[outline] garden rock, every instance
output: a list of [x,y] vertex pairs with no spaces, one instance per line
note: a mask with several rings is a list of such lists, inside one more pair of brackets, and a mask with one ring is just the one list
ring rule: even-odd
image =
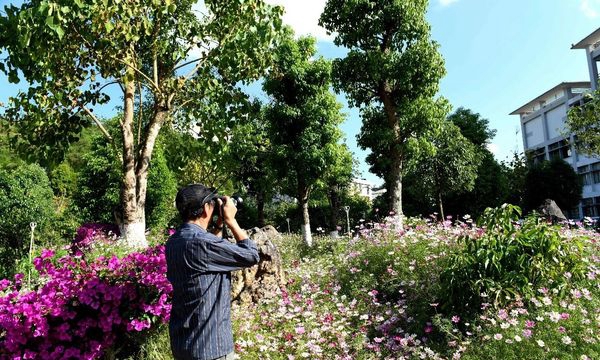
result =
[[542,215],[547,219],[553,221],[551,222],[567,221],[567,219],[563,213],[554,200],[546,199],[542,205],[538,208],[538,212]]
[[232,300],[240,305],[252,303],[258,303],[265,299],[274,298],[281,287],[285,285],[284,274],[282,268],[282,261],[279,251],[272,240],[281,236],[273,226],[268,226],[261,228],[254,228],[248,231],[249,237],[257,244],[260,260],[258,264],[252,267],[238,271],[232,273]]

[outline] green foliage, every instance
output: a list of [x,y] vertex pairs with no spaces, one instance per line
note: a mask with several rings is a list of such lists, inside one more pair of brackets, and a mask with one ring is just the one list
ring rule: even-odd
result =
[[168,225],[176,225],[177,221],[173,221],[178,218],[178,214],[174,205],[174,201],[177,191],[177,183],[173,173],[169,168],[166,160],[160,145],[155,150],[151,165],[149,171],[149,181],[146,205],[146,220],[148,227],[162,232]]
[[595,156],[600,155],[600,130],[599,125],[600,103],[600,90],[596,90],[593,94],[588,94],[584,95],[585,104],[581,106],[577,106],[570,109],[566,122],[566,128],[565,133],[572,133],[576,138],[575,145],[578,152],[590,156]]
[[[260,79],[272,61],[271,48],[275,45],[281,26],[281,8],[268,6],[263,0],[246,0],[230,2],[208,0],[200,4],[195,1],[163,1],[137,0],[126,2],[98,0],[55,3],[47,0],[29,0],[18,5],[6,6],[0,20],[0,50],[8,55],[0,62],[0,68],[14,84],[23,78],[29,83],[28,89],[12,97],[6,111],[6,117],[15,130],[11,134],[17,148],[48,161],[60,161],[69,144],[75,142],[79,133],[93,121],[101,127],[101,122],[93,114],[94,108],[108,104],[113,89],[122,91],[122,112],[118,132],[112,136],[103,130],[105,137],[116,149],[119,142],[123,151],[113,155],[121,159],[120,170],[123,181],[118,216],[126,226],[143,220],[148,168],[156,140],[163,126],[174,121],[186,131],[195,125],[213,130],[224,128],[230,124],[221,120],[234,117],[244,112],[247,99],[238,86]],[[144,246],[143,234],[128,232],[131,241]],[[93,167],[100,169],[104,164],[96,163]]]
[[527,160],[523,154],[514,153],[513,157],[510,161],[502,163],[507,175],[508,181],[509,193],[506,203],[517,204],[523,207],[525,195],[525,184],[528,171],[528,164]]
[[477,147],[484,148],[494,137],[497,131],[489,128],[489,120],[481,117],[480,113],[475,113],[470,109],[459,107],[456,111],[448,116],[448,120],[450,121],[460,128],[461,134]]
[[438,45],[430,39],[430,27],[426,19],[428,0],[388,0],[380,1],[360,0],[356,1],[328,0],[319,24],[335,35],[334,44],[350,49],[345,58],[334,60],[334,89],[348,93],[350,105],[360,107],[363,124],[359,138],[359,145],[364,148],[370,148],[372,153],[366,160],[372,166],[371,171],[383,177],[386,182],[394,211],[402,216],[402,178],[412,150],[426,150],[431,147],[424,136],[433,129],[431,111],[435,112],[440,103],[432,100],[438,90],[440,80],[445,73],[443,58],[438,51]]
[[[115,223],[114,211],[119,206],[121,179],[121,171],[114,148],[107,144],[101,136],[97,135],[89,152],[83,155],[84,163],[79,170],[77,186],[77,190],[73,195],[73,204],[81,213],[81,218],[87,222],[96,222]],[[159,146],[158,146],[152,159],[149,171],[148,188],[146,204],[146,227],[161,229],[167,226],[175,215],[173,203],[177,189],[176,181]]]
[[467,192],[473,190],[477,176],[477,168],[480,161],[480,155],[475,146],[461,134],[460,129],[451,122],[442,119],[440,130],[431,141],[435,148],[435,155],[420,157],[414,171],[418,174],[419,184],[437,200],[442,219],[444,219],[443,198],[453,193]]
[[277,50],[274,68],[266,79],[263,86],[265,91],[273,100],[266,110],[266,116],[269,121],[269,137],[274,147],[275,165],[279,176],[298,186],[291,186],[292,190],[299,186],[309,188],[315,185],[317,181],[323,177],[323,173],[334,161],[334,148],[341,135],[338,125],[342,122],[341,106],[329,91],[331,64],[323,58],[313,59],[316,53],[316,39],[308,37],[293,40],[291,32]]
[[77,173],[71,166],[68,162],[63,162],[51,170],[49,176],[51,185],[55,195],[64,197],[68,197],[72,195],[76,190],[77,186]]
[[33,164],[29,165],[23,164],[9,171],[0,167],[0,251],[2,255],[0,259],[3,275],[10,274],[13,266],[13,261],[20,258],[26,253],[29,246],[31,232],[30,223],[34,222],[38,225],[35,230],[35,238],[47,244],[48,240],[46,236],[51,230],[51,226],[56,217],[53,200],[53,195],[48,178],[44,170],[40,166]]
[[550,226],[536,217],[528,217],[521,226],[517,224],[522,211],[518,206],[504,205],[498,209],[487,208],[479,222],[486,230],[478,237],[463,236],[459,240],[459,246],[454,253],[450,255],[446,267],[441,276],[442,291],[440,298],[446,301],[446,311],[476,312],[482,303],[487,302],[502,306],[520,297],[527,298],[535,294],[536,289],[546,287],[563,291],[568,281],[565,273],[570,273],[574,279],[582,278],[584,266],[581,261],[581,245],[575,240],[566,243],[561,236],[558,228]]
[[93,222],[114,223],[114,211],[119,201],[120,183],[120,171],[114,149],[106,144],[100,136],[96,136],[91,151],[83,155],[84,164],[80,169],[77,182],[77,189],[72,198],[74,206],[81,212],[81,216],[85,222]]
[[561,159],[556,158],[550,161],[544,161],[537,164],[530,165],[525,178],[524,195],[524,208],[529,211],[533,210],[540,206],[547,199],[552,199],[564,211],[569,210],[577,206],[581,199],[583,187],[581,180],[571,165]]
[[[493,154],[485,148],[479,151],[481,156],[480,160],[477,164],[477,177],[472,191],[459,194],[452,194],[444,201],[444,206],[448,214],[468,214],[475,218],[479,217],[487,207],[498,207],[505,203],[512,192],[517,192],[520,188],[514,188],[509,185],[516,180],[517,174],[513,174],[513,170],[497,162]],[[518,200],[514,203],[520,204]]]
[[[328,169],[335,165],[336,149],[341,136],[339,125],[343,120],[341,106],[330,91],[331,63],[323,58],[314,58],[316,54],[316,39],[306,36],[295,41],[292,31],[288,30],[285,38],[276,50],[274,67],[264,81],[263,89],[272,99],[265,112],[265,116],[269,123],[268,132],[273,150],[272,165],[275,173],[297,197],[303,208],[303,224],[309,224],[309,215],[306,210],[310,194],[319,181],[323,179]],[[310,234],[306,232],[306,241],[310,243]]]

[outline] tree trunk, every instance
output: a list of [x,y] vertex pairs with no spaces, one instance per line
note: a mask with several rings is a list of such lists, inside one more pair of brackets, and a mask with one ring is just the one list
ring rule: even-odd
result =
[[339,199],[338,188],[332,188],[329,192],[329,199],[331,210],[330,218],[331,226],[330,233],[332,237],[338,237],[337,223],[338,225],[338,215],[340,203]]
[[[400,148],[402,145],[402,136],[398,118],[396,105],[393,101],[391,94],[391,88],[388,82],[385,81],[379,84],[378,93],[379,97],[383,104],[387,119],[389,128],[393,131],[394,138],[391,155],[392,165],[390,180],[391,184],[390,188],[391,192],[390,196],[392,209],[395,213],[396,225],[398,229],[403,229],[402,189],[403,167],[403,154]],[[381,48],[383,52],[387,52],[387,45]]]
[[259,190],[257,193],[257,200],[258,220],[258,226],[262,228],[263,227],[265,226],[265,215],[264,211],[265,201],[265,195],[263,190]]
[[122,126],[123,146],[123,175],[121,195],[122,210],[118,215],[118,222],[123,240],[130,248],[144,248],[148,246],[145,234],[146,229],[145,216],[145,208],[149,167],[153,151],[159,132],[167,117],[168,111],[168,105],[164,101],[155,106],[153,116],[145,130],[145,134],[141,138],[140,148],[136,155],[135,147],[134,126],[134,109],[135,81],[125,83],[124,113]]
[[301,180],[299,180],[298,188],[299,198],[300,204],[302,208],[302,219],[303,219],[301,228],[302,232],[302,236],[305,243],[310,247],[312,247],[312,236],[310,226],[310,221],[308,207],[309,189],[305,186]]
[[445,222],[445,218],[443,206],[442,195],[441,191],[438,191],[438,202],[440,213],[442,223],[444,220]]
[[392,211],[394,211],[396,220],[396,225],[398,229],[403,229],[403,221],[402,192],[403,170],[403,164],[402,155],[397,150],[392,153],[391,185],[391,195],[390,193],[391,207]]
[[135,81],[131,80],[124,84],[125,91],[124,102],[124,113],[121,127],[123,143],[123,163],[121,191],[121,211],[119,212],[117,221],[119,224],[123,241],[129,246],[133,248],[147,247],[147,242],[145,236],[145,218],[144,209],[138,206],[138,188],[136,172],[135,140],[134,133],[134,99],[136,86]]

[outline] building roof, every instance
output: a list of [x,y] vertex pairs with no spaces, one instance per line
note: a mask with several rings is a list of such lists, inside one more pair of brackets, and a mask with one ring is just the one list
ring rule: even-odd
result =
[[599,28],[592,33],[576,44],[572,45],[571,49],[587,49],[588,46],[593,45],[600,41],[600,28]]
[[545,100],[549,96],[557,91],[576,88],[591,88],[591,83],[588,81],[581,81],[579,82],[563,82],[561,83],[532,100],[510,113],[510,115],[518,115],[532,111],[530,110],[532,106],[537,104],[541,101]]

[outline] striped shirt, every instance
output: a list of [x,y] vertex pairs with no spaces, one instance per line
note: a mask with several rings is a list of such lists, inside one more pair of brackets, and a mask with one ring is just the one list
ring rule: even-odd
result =
[[173,295],[169,329],[171,347],[175,360],[212,360],[233,352],[234,348],[230,315],[231,303],[231,289],[230,272],[257,264],[259,260],[258,250],[253,241],[246,239],[235,244],[209,233],[198,225],[185,223],[169,239],[166,244],[167,277],[173,286]]

